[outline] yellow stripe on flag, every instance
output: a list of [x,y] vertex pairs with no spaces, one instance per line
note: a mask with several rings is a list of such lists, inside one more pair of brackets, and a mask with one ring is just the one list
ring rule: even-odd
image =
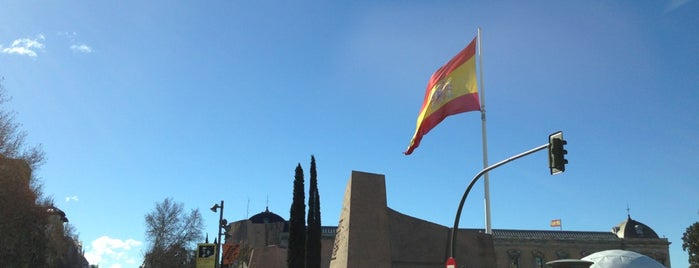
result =
[[477,39],[475,37],[472,42],[446,64],[436,71],[432,76],[429,81],[421,109],[418,116],[415,132],[408,148],[403,154],[410,155],[414,149],[418,147],[423,136],[448,116],[464,112],[480,110],[480,103],[478,97],[478,88],[476,74],[475,48]]
[[555,220],[551,220],[550,226],[553,227],[560,227],[561,225],[561,219],[553,219]]

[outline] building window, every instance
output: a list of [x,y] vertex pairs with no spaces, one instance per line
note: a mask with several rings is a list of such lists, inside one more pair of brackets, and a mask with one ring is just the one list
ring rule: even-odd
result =
[[567,259],[569,258],[569,254],[566,251],[562,250],[558,250],[557,249],[556,254],[559,260],[560,259]]
[[643,237],[644,235],[644,233],[643,226],[639,225],[635,225],[634,228],[636,233],[639,237]]
[[509,267],[512,268],[517,268],[521,267],[519,265],[521,252],[519,250],[513,249],[511,249],[507,251],[507,252],[509,259],[509,263],[510,263]]
[[584,250],[580,252],[581,259],[582,258],[583,258],[595,252],[591,251],[592,250]]
[[510,268],[519,268],[519,256],[514,256],[510,258]]
[[535,256],[534,258],[535,262],[535,267],[538,268],[543,268],[545,267],[545,263],[544,262],[543,257],[539,256]]
[[531,252],[534,260],[534,267],[537,268],[545,268],[546,266],[544,258],[544,253],[538,250],[535,250]]

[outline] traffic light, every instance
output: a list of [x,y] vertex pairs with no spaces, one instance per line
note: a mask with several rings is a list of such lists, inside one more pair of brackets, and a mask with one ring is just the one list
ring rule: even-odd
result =
[[565,158],[565,154],[567,154],[567,150],[564,149],[564,145],[568,143],[563,139],[563,135],[561,131],[557,131],[559,132],[554,133],[549,136],[549,143],[548,147],[549,151],[549,165],[551,174],[554,175],[561,173],[565,171],[565,166],[568,162]]
[[222,233],[225,237],[225,240],[223,241],[228,241],[228,240],[231,236],[230,231],[231,227],[232,226],[228,225],[228,221],[226,219],[222,219],[220,222],[220,228],[222,229]]
[[232,225],[224,225],[223,227],[222,225],[223,231],[223,233],[225,237],[225,241],[228,241],[232,236],[230,232],[231,226]]

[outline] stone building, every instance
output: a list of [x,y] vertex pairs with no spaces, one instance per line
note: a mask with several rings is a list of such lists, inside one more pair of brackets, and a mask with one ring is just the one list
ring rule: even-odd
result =
[[667,238],[660,238],[649,226],[632,219],[629,215],[628,219],[613,227],[610,232],[579,231],[553,231],[531,230],[493,230],[493,238],[497,261],[497,267],[506,268],[544,268],[546,262],[562,259],[579,259],[596,252],[613,249],[619,249],[633,251],[651,257],[667,267],[670,267],[669,250],[669,243]]
[[[443,268],[449,255],[448,245],[450,228],[406,215],[387,207],[385,179],[383,175],[353,171],[346,189],[338,226],[326,226],[322,228],[322,267],[342,268],[355,267],[392,267]],[[495,230],[491,236],[478,229],[460,229],[455,248],[458,267],[538,268],[545,267],[546,262],[562,259],[575,258],[579,259],[595,252],[611,249],[621,249],[633,251],[649,256],[670,268],[668,239],[660,238],[649,226],[629,218],[613,227],[611,232],[583,231]],[[267,210],[248,219],[230,223],[225,243],[235,245],[236,251],[227,255],[228,267],[286,267],[286,248],[288,244],[288,222],[282,217]]]
[[[265,211],[254,215],[248,219],[234,222],[229,224],[227,229],[226,244],[232,244],[235,251],[229,254],[228,259],[224,258],[224,264],[228,264],[228,267],[286,267],[286,249],[288,246],[288,221],[266,208]],[[322,247],[322,263],[328,264],[331,251],[335,235],[336,227],[322,227],[321,243]]]

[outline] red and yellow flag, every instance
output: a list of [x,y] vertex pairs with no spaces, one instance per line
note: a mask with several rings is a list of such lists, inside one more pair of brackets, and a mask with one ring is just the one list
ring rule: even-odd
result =
[[408,155],[412,153],[414,149],[418,147],[423,136],[448,116],[464,112],[480,110],[480,106],[478,94],[478,87],[476,75],[476,59],[475,54],[477,37],[470,44],[455,56],[446,64],[438,69],[431,77],[429,81],[423,103],[418,116],[416,130],[407,149],[403,154]]
[[561,219],[555,219],[551,220],[550,226],[553,227],[561,227]]

